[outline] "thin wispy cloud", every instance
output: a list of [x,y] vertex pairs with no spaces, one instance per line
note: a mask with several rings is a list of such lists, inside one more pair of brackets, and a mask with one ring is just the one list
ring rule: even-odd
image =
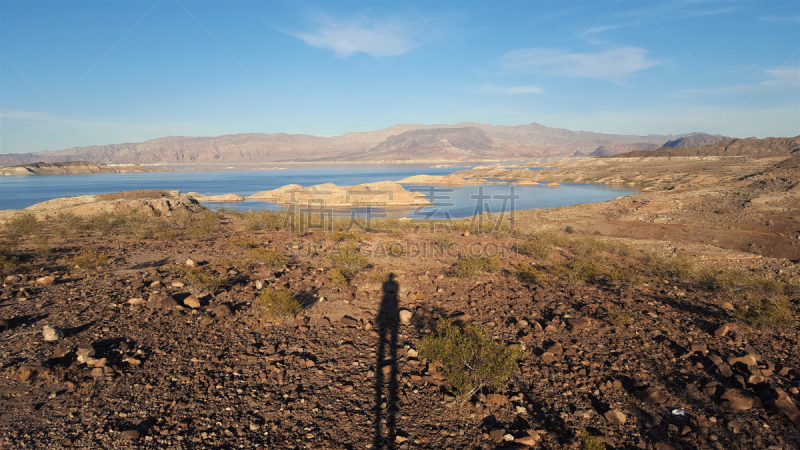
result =
[[771,22],[796,22],[800,23],[800,15],[788,15],[784,16],[773,15],[769,16],[765,16],[759,17],[759,20]]
[[318,15],[312,19],[311,31],[285,31],[286,33],[302,40],[308,45],[312,47],[331,50],[341,57],[347,57],[357,53],[362,53],[376,57],[386,57],[406,54],[414,48],[419,34],[419,26],[399,17],[387,18],[376,18],[372,20],[366,15],[360,14],[353,17],[345,18],[337,18],[327,15]]
[[767,94],[800,93],[800,67],[771,68],[763,70],[764,81],[753,83],[738,84],[720,87],[705,89],[692,89],[683,91],[683,94],[693,95],[702,94],[751,94],[757,92],[761,92]]
[[533,85],[505,86],[499,86],[491,84],[482,86],[480,90],[487,93],[515,95],[516,94],[539,94],[543,92],[543,89],[537,86]]
[[557,49],[547,48],[533,48],[517,50],[506,53],[501,59],[503,67],[510,70],[527,71],[547,70],[552,67],[550,73],[561,76],[572,77],[594,78],[619,83],[626,81],[633,73],[661,65],[662,61],[648,57],[646,49],[625,46],[592,53],[571,53],[565,54]]

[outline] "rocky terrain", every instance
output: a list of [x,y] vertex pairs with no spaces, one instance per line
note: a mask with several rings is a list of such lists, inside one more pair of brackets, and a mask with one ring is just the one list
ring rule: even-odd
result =
[[144,142],[75,148],[24,154],[0,154],[0,165],[27,164],[35,162],[88,161],[97,164],[125,163],[138,164],[177,164],[181,165],[329,161],[405,162],[437,162],[491,160],[568,156],[577,151],[592,152],[599,146],[612,146],[616,144],[644,144],[658,146],[679,136],[667,135],[638,136],[607,134],[552,128],[534,123],[516,126],[501,126],[466,122],[453,125],[402,124],[376,131],[346,133],[340,136],[322,137],[303,134],[267,134],[255,133],[207,137],[165,137]]
[[54,175],[82,175],[104,173],[135,173],[170,170],[165,168],[154,168],[142,166],[137,164],[125,165],[107,165],[103,164],[99,165],[84,161],[73,161],[71,162],[59,162],[47,163],[41,162],[12,166],[0,167],[0,176]]
[[[507,234],[456,223],[454,233],[387,222],[372,232],[287,231],[276,213],[190,212],[174,209],[142,217],[141,212],[88,215],[82,221],[56,215],[33,224],[20,219],[4,227],[4,280],[0,294],[0,443],[7,448],[445,448],[790,449],[800,445],[798,394],[800,347],[797,322],[773,330],[741,314],[754,298],[785,296],[791,316],[800,313],[798,266],[780,258],[760,258],[758,271],[745,271],[723,287],[708,285],[701,269],[691,273],[672,257],[658,264],[625,243],[662,252],[667,242],[611,239],[555,229]],[[482,392],[459,404],[448,391],[440,367],[418,355],[419,338],[431,332],[440,316],[483,327],[489,337],[524,348],[517,373],[497,392]],[[295,319],[270,321],[258,301],[263,292],[286,288],[305,305]],[[334,250],[347,241],[357,243],[369,263],[346,284],[337,278]],[[455,276],[456,257],[469,249],[483,249],[496,266]],[[607,274],[581,278],[576,263],[590,257],[603,262]],[[727,251],[723,257],[743,268],[753,255]],[[613,275],[616,267],[628,267],[645,277]],[[136,201],[147,193],[114,194]],[[742,280],[754,281],[745,291],[733,285]]]

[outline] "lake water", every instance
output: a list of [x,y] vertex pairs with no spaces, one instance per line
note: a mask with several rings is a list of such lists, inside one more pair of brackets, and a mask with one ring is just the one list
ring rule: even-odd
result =
[[[465,167],[433,168],[429,166],[402,165],[358,166],[335,165],[324,167],[302,166],[279,170],[183,171],[130,174],[112,174],[53,176],[0,177],[0,209],[20,209],[54,198],[140,189],[170,189],[214,195],[232,193],[244,196],[294,183],[307,186],[329,182],[342,186],[386,180],[398,180],[415,174],[444,175],[467,168]],[[540,186],[515,186],[491,184],[481,186],[443,187],[432,188],[418,185],[403,185],[407,189],[422,190],[430,200],[433,195],[436,205],[419,210],[405,208],[388,211],[391,216],[419,218],[429,216],[440,218],[447,214],[453,218],[467,217],[483,211],[496,212],[513,209],[549,208],[584,203],[599,202],[637,193],[636,189],[603,185],[567,184],[554,188]],[[281,206],[274,203],[250,200],[238,203],[225,203],[224,207],[242,210],[257,209],[282,210]],[[217,203],[207,203],[213,207]],[[365,210],[355,210],[363,214]]]

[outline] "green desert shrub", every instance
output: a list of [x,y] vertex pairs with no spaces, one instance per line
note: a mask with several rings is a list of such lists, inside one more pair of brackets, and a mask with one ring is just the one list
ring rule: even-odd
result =
[[82,231],[86,229],[86,222],[83,217],[70,213],[59,213],[56,217],[58,225],[56,229],[59,234],[63,236],[72,235]]
[[365,268],[369,265],[369,260],[359,252],[357,245],[351,242],[346,242],[334,247],[334,248],[329,256],[329,258],[335,268],[343,269],[354,275]]
[[488,256],[478,256],[468,255],[470,256],[463,257],[454,262],[450,270],[450,275],[459,278],[470,278],[481,273],[488,273],[497,271],[501,265],[499,260],[496,256],[492,257]]
[[579,450],[606,450],[606,444],[590,434],[586,429],[582,429],[581,431],[583,439]]
[[244,228],[249,231],[255,231],[280,230],[284,223],[284,215],[280,213],[264,210],[252,211],[241,212],[240,216],[242,220]]
[[731,290],[735,285],[737,279],[742,275],[732,270],[714,267],[705,267],[695,272],[695,278],[698,285],[705,290],[718,292]]
[[484,387],[492,391],[502,390],[509,377],[519,371],[517,360],[522,357],[522,350],[516,346],[510,346],[486,337],[482,329],[473,325],[468,325],[462,328],[449,319],[443,319],[438,324],[436,334],[425,336],[417,345],[420,357],[442,363],[441,371],[448,389],[462,401],[468,400]]
[[294,319],[303,309],[302,303],[295,298],[288,289],[277,290],[273,288],[263,289],[257,301],[259,307],[264,317],[271,321],[278,322],[286,322]]
[[271,267],[279,267],[287,265],[291,259],[278,250],[269,248],[257,247],[248,249],[247,256],[250,261],[255,264]]
[[585,255],[587,256],[578,257],[566,263],[561,263],[554,265],[551,269],[551,274],[570,284],[576,285],[588,282],[598,281],[608,277],[608,268],[600,259],[593,255]]
[[639,284],[644,282],[646,278],[643,272],[637,267],[633,265],[628,261],[623,262],[615,265],[606,271],[605,275],[608,281],[615,283]]
[[210,209],[205,209],[198,212],[185,231],[186,235],[193,239],[202,241],[210,239],[219,227],[221,219],[221,213],[209,210]]
[[228,244],[238,248],[244,249],[248,249],[254,247],[258,245],[258,243],[247,237],[240,236],[238,237],[232,237],[226,241]]
[[25,235],[29,235],[39,231],[37,224],[38,222],[36,218],[32,213],[26,212],[16,213],[3,227],[3,232],[13,239],[17,239]]
[[339,231],[332,236],[332,241],[337,242],[359,242],[361,239],[358,233],[351,231]]
[[673,256],[669,257],[661,255],[655,252],[645,252],[643,258],[646,269],[649,273],[652,276],[664,279],[688,279],[693,274],[693,266],[683,256]]
[[781,297],[777,297],[772,299],[752,299],[747,306],[739,309],[737,312],[737,316],[740,320],[757,329],[776,330],[786,329],[794,325],[795,321],[788,300]]
[[16,269],[17,265],[17,260],[15,256],[13,256],[9,249],[4,246],[0,245],[0,275],[4,276],[12,273]]
[[455,240],[449,236],[437,236],[432,239],[432,243],[437,247],[444,249],[447,249],[457,244]]
[[553,244],[547,240],[538,237],[534,237],[528,241],[523,243],[518,246],[517,251],[520,254],[538,260],[546,259],[552,252],[554,248]]
[[224,279],[216,275],[206,271],[202,268],[198,267],[185,266],[181,266],[179,270],[181,278],[191,285],[197,292],[207,291],[212,293],[223,283]]
[[49,257],[51,253],[51,247],[49,239],[46,235],[36,234],[31,238],[31,242],[34,254],[37,258],[41,259],[45,259]]
[[110,255],[104,252],[97,252],[90,248],[72,257],[71,264],[85,270],[104,270],[107,266]]
[[345,269],[336,267],[332,269],[331,274],[331,279],[333,284],[344,287],[349,286],[354,276],[354,274],[349,271]]
[[625,326],[633,322],[635,315],[632,311],[623,309],[615,305],[608,312],[604,318],[608,323],[616,327]]
[[538,269],[534,266],[526,262],[522,262],[517,264],[511,269],[510,274],[525,283],[539,284],[551,281],[551,276],[547,273]]

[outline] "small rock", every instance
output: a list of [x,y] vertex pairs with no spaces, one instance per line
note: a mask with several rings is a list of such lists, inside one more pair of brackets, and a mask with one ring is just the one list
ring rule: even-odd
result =
[[141,305],[146,303],[146,301],[142,298],[132,298],[128,300],[128,304],[133,305]]
[[177,288],[181,288],[185,286],[185,285],[183,282],[179,281],[172,281],[171,284],[171,286]]
[[349,316],[344,316],[340,319],[339,320],[339,324],[344,327],[357,327],[359,322],[355,319]]
[[734,323],[725,323],[714,332],[715,336],[719,337],[723,337],[724,336],[729,332],[734,331],[738,329],[738,325]]
[[666,401],[668,397],[664,392],[654,387],[649,387],[645,389],[635,392],[635,396],[645,403],[653,404],[662,403]]
[[728,311],[735,311],[735,307],[729,302],[724,302],[721,306],[722,309]]
[[225,304],[214,305],[213,303],[209,303],[209,309],[219,318],[223,318],[232,317],[233,313],[229,307]]
[[610,422],[617,425],[621,425],[625,423],[627,419],[626,415],[618,410],[614,409],[607,411],[603,416]]
[[531,436],[525,436],[515,439],[516,443],[530,447],[536,445],[537,441],[537,439]]
[[399,314],[400,323],[406,325],[410,324],[413,316],[412,312],[406,309],[400,309]]
[[735,411],[742,411],[747,410],[755,406],[761,406],[761,400],[753,394],[746,390],[733,388],[734,389],[727,389],[722,396],[722,400],[727,400],[721,405],[726,408]]
[[195,309],[200,308],[201,305],[199,299],[194,295],[190,295],[184,299],[183,302],[185,306]]
[[783,414],[798,426],[800,426],[800,411],[786,392],[779,388],[774,390],[777,398],[774,402],[774,409]]
[[470,231],[466,230],[468,231],[466,231],[461,235],[465,237],[471,236],[470,235]]
[[553,354],[549,352],[544,352],[541,357],[543,362],[548,363],[552,363],[558,361],[557,357]]
[[489,432],[489,435],[490,439],[496,442],[500,442],[505,434],[505,430],[503,429],[497,429]]
[[43,337],[45,341],[57,341],[63,337],[63,331],[59,328],[54,326],[46,325],[43,328]]
[[577,319],[569,318],[571,319],[564,319],[568,326],[570,326],[573,331],[578,331],[590,328],[591,327],[591,323],[590,319],[584,318]]
[[190,258],[186,260],[185,265],[189,266],[190,267],[196,267],[197,265],[196,261],[195,261]]
[[139,431],[135,430],[126,430],[121,433],[120,438],[123,440],[137,440],[139,439],[141,435]]
[[36,284],[43,285],[50,285],[54,284],[55,280],[55,276],[50,275],[42,277],[36,279]]
[[696,343],[691,345],[691,351],[694,353],[703,353],[707,352],[707,345],[705,344],[700,343]]
[[486,396],[487,402],[487,403],[496,405],[500,406],[504,405],[509,404],[509,400],[507,396],[499,394],[490,394]]

